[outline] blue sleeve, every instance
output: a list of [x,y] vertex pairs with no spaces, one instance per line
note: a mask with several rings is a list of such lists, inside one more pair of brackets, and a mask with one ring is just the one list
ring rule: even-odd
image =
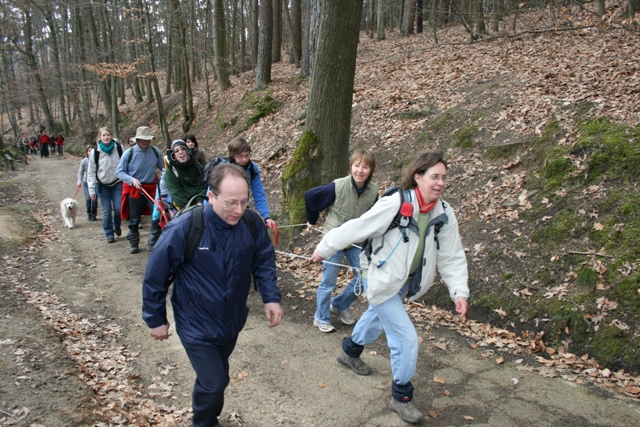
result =
[[129,159],[128,150],[125,150],[119,161],[116,171],[116,175],[121,181],[125,182],[130,185],[132,185],[132,179],[133,177],[128,174],[129,168]]
[[311,224],[315,225],[321,212],[334,203],[336,197],[335,190],[335,183],[331,181],[331,183],[313,188],[305,192],[305,208],[307,221]]
[[273,244],[267,230],[254,212],[250,212],[255,217],[258,230],[255,241],[252,264],[252,269],[263,303],[279,302],[281,297],[277,282],[275,255]]
[[176,219],[167,224],[153,250],[149,256],[145,270],[142,287],[142,317],[150,329],[167,324],[166,298],[170,284],[169,279],[175,276],[183,262],[187,235],[190,229],[190,215],[185,215],[183,220]]
[[270,213],[266,195],[261,178],[260,172],[257,164],[252,162],[252,165],[256,174],[254,178],[250,182],[251,189],[253,196],[255,207],[262,217],[265,220],[270,218]]

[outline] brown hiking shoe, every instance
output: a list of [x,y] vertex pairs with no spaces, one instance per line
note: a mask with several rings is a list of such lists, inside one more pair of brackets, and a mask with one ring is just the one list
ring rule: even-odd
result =
[[349,356],[342,349],[337,357],[337,361],[342,364],[351,368],[356,374],[365,376],[370,375],[372,371],[370,367],[359,357],[354,358]]
[[413,424],[420,424],[426,420],[423,415],[413,403],[412,401],[406,402],[401,402],[392,397],[389,403],[389,408],[398,414],[402,420],[408,423]]

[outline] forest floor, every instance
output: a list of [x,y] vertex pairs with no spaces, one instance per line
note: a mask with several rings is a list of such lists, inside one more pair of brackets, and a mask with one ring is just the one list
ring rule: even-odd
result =
[[[161,343],[151,339],[141,317],[141,283],[148,253],[129,255],[126,238],[107,245],[99,222],[90,222],[81,214],[74,229],[65,228],[59,213],[59,201],[72,195],[79,158],[33,158],[27,167],[2,175],[0,218],[2,267],[0,271],[0,366],[0,425],[39,427],[130,425],[187,426],[194,374],[176,335]],[[335,362],[342,338],[352,329],[336,322],[337,334],[322,334],[313,327],[314,293],[285,271],[279,275],[286,321],[276,329],[268,329],[257,293],[249,295],[251,314],[231,360],[231,380],[221,421],[223,426],[397,426],[406,425],[387,408],[390,391],[389,355],[383,339],[367,349],[362,358],[374,368],[371,376],[359,377]],[[420,347],[418,370],[414,379],[416,404],[434,426],[607,426],[624,427],[639,424],[640,406],[635,400],[586,380],[562,378],[552,374],[532,356],[515,356],[484,347],[437,321],[447,315],[433,308],[433,321],[419,325]],[[354,306],[359,315],[366,306],[361,299]],[[470,327],[460,323],[456,329]]]
[[[554,121],[557,144],[572,146],[579,136],[578,125],[597,116],[630,126],[640,125],[639,37],[622,29],[596,27],[588,16],[571,31],[527,31],[470,45],[463,30],[453,26],[438,30],[439,45],[427,34],[402,38],[392,32],[384,42],[361,36],[354,92],[351,146],[373,150],[378,161],[375,179],[382,189],[398,182],[400,169],[421,149],[444,150],[450,165],[448,186],[443,197],[455,208],[469,262],[471,296],[468,320],[453,316],[450,303],[435,308],[434,303],[447,300],[444,285],[434,287],[420,304],[409,306],[421,339],[418,371],[414,379],[416,403],[434,426],[557,426],[640,426],[640,377],[603,367],[591,357],[571,354],[569,340],[556,347],[546,345],[542,334],[528,332],[549,319],[526,319],[478,310],[473,304],[490,290],[499,289],[510,274],[508,293],[524,300],[535,286],[531,278],[550,260],[529,239],[533,226],[523,219],[532,206],[546,203],[525,188],[536,173],[523,162]],[[0,175],[0,331],[0,426],[187,425],[193,374],[177,336],[161,344],[150,339],[140,315],[140,283],[148,254],[129,255],[124,237],[107,246],[99,224],[80,217],[76,229],[64,229],[57,203],[74,192],[79,158],[67,157],[31,158],[28,165]],[[293,256],[277,256],[286,322],[274,330],[267,328],[256,293],[249,296],[251,315],[230,362],[232,378],[221,422],[225,426],[404,426],[387,408],[390,374],[388,351],[382,338],[362,356],[374,369],[374,376],[358,377],[335,362],[335,354],[351,328],[335,323],[338,333],[323,335],[311,326],[320,267]],[[273,81],[265,92],[254,92],[251,71],[232,77],[232,88],[221,94],[212,94],[210,111],[203,83],[193,86],[198,115],[192,128],[208,158],[226,153],[226,143],[240,132],[253,144],[252,159],[260,165],[274,219],[284,226],[280,177],[302,132],[309,84],[290,63],[274,64]],[[154,106],[136,105],[131,98],[121,108],[126,124],[123,136],[146,124],[159,136]],[[278,250],[309,257],[320,236],[306,232],[287,237],[283,227]],[[182,136],[177,93],[166,96],[171,137]],[[560,252],[552,274],[569,277],[573,272]],[[80,153],[86,141],[70,137],[67,149]],[[522,17],[521,23],[539,23],[549,18],[543,15]],[[266,113],[255,125],[246,123],[260,109]],[[573,250],[587,253],[599,249],[577,243]],[[267,96],[282,104],[273,111],[269,111]],[[357,315],[365,309],[364,300],[354,304]],[[508,154],[495,157],[489,152],[498,148]]]

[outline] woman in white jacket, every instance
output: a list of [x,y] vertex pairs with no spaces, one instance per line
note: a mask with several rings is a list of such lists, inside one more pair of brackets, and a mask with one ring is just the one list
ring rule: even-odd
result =
[[[351,368],[358,375],[370,375],[371,369],[360,357],[365,347],[385,332],[389,346],[393,379],[390,406],[405,422],[418,423],[424,421],[424,416],[413,403],[413,387],[410,381],[415,373],[418,353],[418,335],[404,307],[405,299],[412,301],[422,296],[432,285],[437,267],[449,290],[450,295],[460,316],[465,316],[468,307],[467,264],[454,211],[440,196],[446,185],[447,164],[440,153],[426,152],[419,155],[403,172],[402,189],[394,194],[381,198],[370,210],[358,218],[349,221],[327,233],[312,255],[313,262],[319,262],[351,244],[371,239],[372,254],[361,253],[361,263],[369,306],[357,323],[351,335],[343,340],[342,349],[337,358],[338,362]],[[412,227],[389,227],[399,211],[411,218]],[[406,205],[401,208],[403,198]]]

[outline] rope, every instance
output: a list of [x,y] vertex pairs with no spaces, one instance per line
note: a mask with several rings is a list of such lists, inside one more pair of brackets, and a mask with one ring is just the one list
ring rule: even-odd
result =
[[[309,227],[310,229],[318,232],[322,234],[325,234],[328,233],[315,227]],[[362,250],[362,247],[359,246],[354,244],[349,245],[358,249]]]
[[299,224],[283,225],[279,226],[280,229],[285,228],[290,228],[304,226],[306,227],[307,225],[306,223],[303,223]]
[[[362,281],[362,269],[357,267],[336,263],[331,262],[323,260],[322,263],[336,266],[341,267],[353,269],[355,274],[357,271],[357,279],[356,283],[354,287],[354,293],[357,297],[361,295],[364,287]],[[312,261],[312,258],[305,256],[295,254],[276,250],[275,253],[308,260]]]

